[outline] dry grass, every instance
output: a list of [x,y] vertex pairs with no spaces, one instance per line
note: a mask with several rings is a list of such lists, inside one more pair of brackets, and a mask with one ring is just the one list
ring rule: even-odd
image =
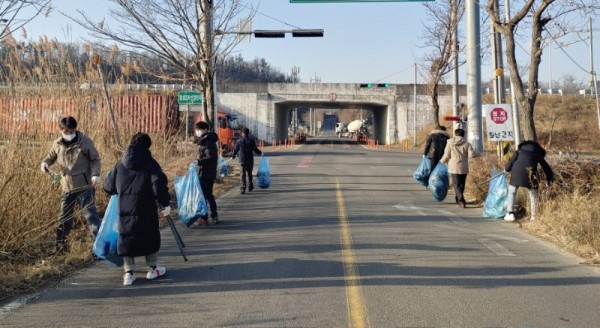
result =
[[[39,164],[50,144],[49,140],[29,138],[24,140],[15,135],[0,151],[0,157],[8,159],[0,163],[0,211],[3,217],[0,223],[0,235],[5,236],[0,244],[0,269],[3,273],[0,282],[0,301],[15,294],[34,291],[47,284],[56,283],[65,276],[93,261],[91,252],[93,241],[80,213],[76,210],[75,225],[68,239],[70,251],[62,256],[52,254],[58,212],[60,207],[60,190],[52,184],[50,178],[39,171]],[[169,179],[174,207],[173,176],[185,174],[190,162],[197,156],[194,150],[182,152],[173,151],[173,143],[170,139],[154,136],[152,149],[153,155],[161,164]],[[101,136],[94,139],[101,155],[103,176],[113,166],[121,152],[110,139]],[[221,195],[237,183],[237,179],[233,173],[215,185],[215,195]],[[96,195],[96,204],[101,216],[106,207],[108,196],[98,187]],[[98,136],[99,132],[89,133]]]

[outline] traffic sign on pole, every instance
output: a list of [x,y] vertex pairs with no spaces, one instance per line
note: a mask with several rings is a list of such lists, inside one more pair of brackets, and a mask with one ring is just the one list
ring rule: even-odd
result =
[[487,137],[488,141],[510,141],[514,140],[514,133],[512,119],[511,104],[491,104],[489,105],[484,105],[487,131]]
[[202,104],[202,95],[197,91],[180,91],[178,94],[178,101],[179,105],[198,105]]

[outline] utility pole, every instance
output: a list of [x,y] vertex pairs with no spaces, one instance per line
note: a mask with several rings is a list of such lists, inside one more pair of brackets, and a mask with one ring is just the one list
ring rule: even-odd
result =
[[593,91],[595,95],[596,99],[597,112],[599,128],[600,130],[600,105],[598,97],[598,91],[596,75],[594,70],[593,53],[593,34],[592,23],[592,19],[590,16],[589,21],[590,43],[590,70],[592,82],[591,86],[593,87]]
[[468,140],[473,147],[475,153],[480,154],[483,152],[482,134],[481,77],[481,48],[480,44],[481,40],[480,31],[480,9],[478,0],[467,0],[466,4],[467,36],[466,40],[467,58],[467,106],[469,111],[468,120]]
[[201,71],[202,81],[200,81],[203,88],[202,92],[204,98],[202,106],[203,114],[203,119],[210,124],[212,123],[213,130],[217,131],[217,114],[215,110],[215,102],[216,100],[214,66],[215,62],[215,56],[213,48],[213,31],[212,27],[213,21],[213,0],[201,0],[201,7],[203,11],[199,22],[200,28],[200,32],[202,39],[202,48]]
[[[453,85],[452,89],[453,95],[453,116],[459,116],[460,97],[459,90],[459,71],[458,67],[459,63],[459,55],[458,32],[458,0],[452,0],[451,7],[452,12],[451,13],[452,16],[451,21],[455,24],[453,28],[452,36],[453,66]],[[453,123],[453,128],[456,129],[458,124],[458,122]]]
[[416,147],[417,145],[417,137],[416,132],[417,130],[416,125],[417,119],[416,121],[417,111],[417,65],[415,62],[414,67],[414,82],[413,109],[413,146]]

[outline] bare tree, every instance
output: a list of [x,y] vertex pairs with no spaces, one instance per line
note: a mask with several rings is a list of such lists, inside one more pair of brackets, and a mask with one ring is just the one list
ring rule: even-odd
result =
[[456,29],[464,13],[464,0],[443,0],[435,2],[429,3],[424,3],[429,18],[428,22],[433,22],[432,25],[424,25],[424,30],[422,36],[425,47],[432,48],[431,52],[427,53],[422,59],[421,67],[426,72],[426,76],[429,92],[432,99],[433,123],[440,126],[439,119],[439,113],[440,109],[438,98],[439,84],[443,81],[443,77],[453,69],[451,62],[453,55],[454,42]]
[[[486,9],[493,24],[497,31],[503,34],[506,44],[506,56],[512,82],[519,107],[523,140],[537,140],[534,118],[534,109],[537,98],[539,82],[538,78],[543,49],[551,42],[555,42],[560,38],[577,30],[577,26],[582,26],[583,20],[589,15],[596,14],[600,6],[597,0],[526,0],[509,20],[501,19],[499,13],[494,10],[497,0],[489,0]],[[527,88],[525,90],[516,55],[516,31],[518,27],[523,27],[530,33],[529,38],[530,43]]]
[[0,40],[2,40],[6,37],[24,26],[37,16],[43,13],[48,13],[52,8],[49,0],[0,0]]
[[[143,51],[155,56],[171,67],[180,71],[186,80],[200,85],[203,95],[203,117],[212,127],[216,100],[213,87],[215,76],[214,71],[215,61],[224,57],[238,42],[238,38],[225,34],[234,30],[236,23],[232,20],[246,10],[254,11],[238,0],[110,0],[115,6],[108,12],[116,27],[111,27],[105,21],[95,22],[82,11],[79,11],[80,17],[71,19],[85,28],[101,40],[113,41],[137,51]],[[212,31],[219,30],[222,35],[216,36]]]

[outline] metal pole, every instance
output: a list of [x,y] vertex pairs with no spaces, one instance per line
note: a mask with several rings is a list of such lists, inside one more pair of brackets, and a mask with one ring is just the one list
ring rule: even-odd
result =
[[[457,16],[458,6],[458,0],[452,0],[452,14],[453,18],[451,21],[455,22],[455,25],[453,29],[452,41],[453,43],[453,81],[453,116],[459,116],[459,106],[460,101],[459,88],[459,71],[458,69],[459,61],[458,28]],[[453,125],[453,129],[457,128],[459,123],[455,122]]]
[[481,62],[480,58],[481,52],[480,39],[480,14],[479,1],[475,0],[466,0],[467,36],[466,40],[467,44],[467,105],[469,110],[468,121],[468,140],[473,147],[475,153],[479,154],[483,153],[482,134],[481,81]]
[[[520,121],[518,103],[516,97],[514,84],[511,77],[511,84],[510,82],[511,92],[512,107],[513,121],[514,139],[515,143],[515,151],[520,143],[521,136],[520,138]],[[509,0],[505,0],[505,20],[508,21],[510,20],[510,11]]]
[[[492,52],[493,56],[492,57],[494,72],[494,86],[495,104],[504,104],[504,75],[503,70],[502,47],[502,41],[500,33],[496,31],[496,29],[493,22],[490,20],[491,24]],[[498,140],[497,145],[499,159],[502,159],[504,155],[503,150],[503,142]],[[499,5],[497,1],[494,4],[494,10],[497,15],[499,12]]]
[[416,129],[417,103],[417,65],[415,62],[414,67],[414,85],[413,106],[413,146],[416,147],[417,145],[417,138],[416,134],[417,128]]
[[594,70],[593,53],[593,40],[592,19],[590,16],[589,20],[590,42],[590,60],[591,72],[592,84],[593,86],[596,99],[597,112],[599,128],[600,130],[600,105],[598,97],[598,91],[596,75]]
[[189,120],[190,106],[188,103],[186,106],[186,128],[185,133],[186,139],[185,137],[186,142],[186,146],[188,143],[189,125]]

